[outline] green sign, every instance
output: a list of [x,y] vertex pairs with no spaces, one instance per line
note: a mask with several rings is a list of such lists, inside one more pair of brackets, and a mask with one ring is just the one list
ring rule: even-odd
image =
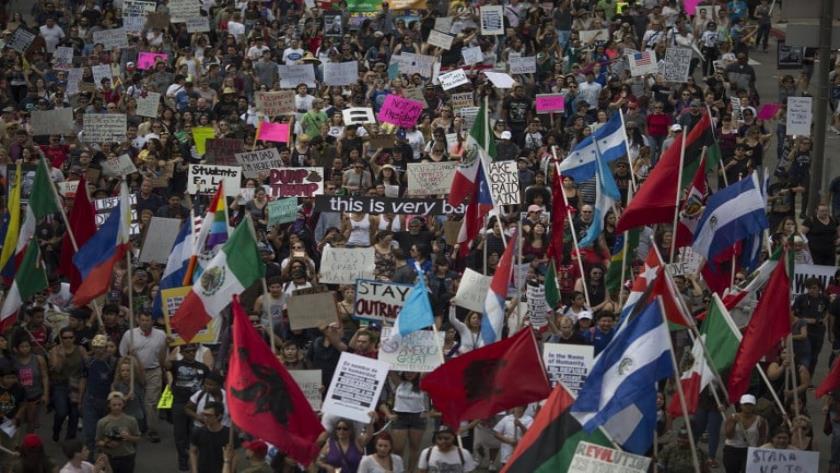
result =
[[377,12],[381,10],[382,4],[382,0],[348,0],[347,4],[348,6],[348,11],[352,13],[369,12]]
[[297,197],[291,197],[273,201],[268,203],[268,227],[272,226],[295,221],[297,216]]

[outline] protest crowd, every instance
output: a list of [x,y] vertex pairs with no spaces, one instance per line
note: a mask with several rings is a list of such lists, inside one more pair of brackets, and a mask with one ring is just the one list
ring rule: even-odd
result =
[[[411,473],[617,471],[682,473],[840,470],[840,276],[840,177],[834,178],[818,204],[810,206],[814,49],[785,46],[773,24],[780,19],[776,0],[504,0],[305,0],[301,1],[9,0],[0,9],[0,191],[3,213],[0,228],[0,473],[125,473],[156,470],[201,473]],[[778,96],[759,96],[753,54],[779,49]],[[840,56],[831,74],[832,132],[840,135]]]

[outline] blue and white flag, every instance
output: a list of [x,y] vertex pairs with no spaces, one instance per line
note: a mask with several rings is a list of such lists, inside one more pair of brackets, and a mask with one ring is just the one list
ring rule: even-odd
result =
[[710,260],[737,242],[761,233],[769,226],[766,214],[766,204],[756,172],[754,171],[751,175],[711,195],[707,201],[707,205],[698,223],[692,247],[699,254]]
[[596,182],[596,199],[594,209],[594,213],[592,222],[584,236],[578,244],[579,247],[585,247],[590,246],[596,242],[603,229],[603,222],[607,214],[614,205],[620,198],[620,193],[611,171],[607,163],[604,159],[596,159],[598,170],[595,176]]
[[434,316],[430,302],[427,288],[425,284],[425,275],[420,271],[417,276],[417,281],[407,295],[404,303],[396,318],[391,339],[408,336],[411,333],[433,325],[434,323]]
[[657,299],[636,316],[628,319],[624,327],[595,359],[593,366],[571,410],[586,432],[591,432],[602,426],[614,441],[631,453],[644,454],[651,447],[656,423],[656,383],[674,374],[669,330]]
[[610,120],[576,145],[570,154],[559,164],[558,168],[562,175],[570,177],[579,182],[589,179],[595,175],[598,167],[597,163],[599,151],[601,155],[600,159],[605,162],[612,162],[626,155],[626,148],[627,136],[619,113],[615,113]]
[[167,263],[160,281],[158,294],[153,303],[152,313],[154,318],[158,318],[163,315],[162,308],[162,300],[160,294],[162,290],[169,289],[182,286],[183,280],[188,268],[193,249],[193,240],[191,219],[184,221],[171,250]]

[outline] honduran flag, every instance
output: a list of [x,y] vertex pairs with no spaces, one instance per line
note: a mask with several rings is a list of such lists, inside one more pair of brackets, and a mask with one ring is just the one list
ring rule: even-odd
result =
[[185,286],[193,284],[214,257],[217,251],[228,239],[228,227],[226,205],[226,200],[223,185],[220,181],[219,186],[207,211],[195,242],[188,269],[184,277],[183,284]]
[[512,273],[512,260],[516,243],[517,235],[513,234],[510,238],[491,281],[490,287],[485,299],[484,310],[480,330],[482,340],[485,346],[498,341],[502,338],[502,332],[505,316],[505,299],[507,298],[508,288]]
[[72,302],[77,307],[84,306],[92,300],[106,292],[110,283],[114,265],[124,257],[129,247],[130,227],[131,222],[129,210],[130,206],[127,185],[123,181],[118,204],[111,212],[109,216],[93,237],[88,240],[73,257],[73,262],[81,274],[83,282],[74,295]]

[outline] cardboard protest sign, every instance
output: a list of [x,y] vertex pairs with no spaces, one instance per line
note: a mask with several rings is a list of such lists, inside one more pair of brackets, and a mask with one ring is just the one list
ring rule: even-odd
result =
[[391,283],[382,281],[363,279],[356,279],[355,296],[353,317],[359,319],[386,321],[393,323],[404,303],[405,299],[412,287],[410,284]]
[[148,231],[146,231],[145,238],[140,256],[140,262],[145,263],[155,262],[165,265],[181,227],[181,220],[177,218],[165,218],[153,216],[150,221]]
[[230,166],[209,165],[201,164],[190,164],[188,168],[188,179],[187,192],[192,195],[200,193],[207,194],[214,193],[218,187],[219,183],[224,182],[224,187],[225,195],[233,197],[239,194],[242,171],[240,167]]
[[342,86],[351,85],[358,81],[358,61],[348,61],[350,62],[333,63],[329,62],[324,64],[324,84],[332,86]]
[[415,125],[424,108],[422,103],[411,100],[392,94],[387,96],[378,115],[379,122],[390,123],[402,127],[410,127]]
[[267,92],[259,91],[255,92],[255,101],[257,111],[263,112],[266,116],[273,117],[279,115],[295,113],[295,101],[294,97],[295,93],[293,90],[284,90],[282,91],[275,91]]
[[562,382],[566,388],[576,396],[582,387],[592,366],[594,358],[594,348],[590,345],[580,345],[553,343],[545,343],[543,349],[543,358],[550,382],[554,386]]
[[328,414],[366,424],[370,421],[369,412],[375,411],[390,367],[387,363],[377,360],[353,354],[342,352],[324,402],[322,406],[322,411]]
[[138,55],[137,68],[141,70],[147,70],[153,68],[158,61],[161,61],[165,63],[168,61],[168,53],[144,52],[140,52]]
[[73,109],[69,107],[43,111],[33,110],[30,114],[32,132],[34,136],[53,135],[69,135],[75,133],[75,123],[73,117]]
[[95,31],[92,33],[93,43],[95,44],[99,43],[103,44],[105,50],[120,49],[129,47],[127,33],[124,27]]
[[239,153],[235,154],[236,161],[242,168],[243,173],[246,178],[256,178],[261,171],[267,173],[273,168],[278,168],[284,165],[276,148],[272,147],[271,148]]
[[269,194],[272,198],[283,197],[310,197],[323,194],[324,186],[324,175],[322,167],[298,167],[292,168],[286,167],[270,169],[269,178]]
[[268,226],[270,227],[281,224],[295,221],[297,217],[297,197],[290,197],[271,201],[267,204],[268,222]]
[[315,199],[315,210],[319,212],[354,212],[380,214],[385,213],[393,213],[399,215],[448,215],[452,214],[459,215],[464,213],[466,205],[451,206],[445,199],[421,199],[403,198],[331,196],[317,195]]
[[610,36],[608,29],[604,28],[605,29],[587,30],[579,31],[579,37],[581,44],[586,45],[591,44],[597,42],[604,42],[608,40]]
[[137,105],[136,113],[140,116],[147,117],[157,117],[159,108],[161,95],[160,93],[148,91],[145,96],[140,97],[136,99]]
[[469,268],[467,268],[463,274],[456,294],[452,301],[454,304],[479,313],[483,312],[486,295],[489,289],[492,276],[483,275]]
[[462,55],[465,65],[472,65],[480,63],[484,60],[484,56],[482,51],[479,46],[474,46],[476,47],[464,48],[461,51]]
[[321,390],[322,382],[322,370],[289,370],[289,373],[303,393],[313,410],[317,412],[321,410],[322,400]]
[[443,230],[445,242],[449,245],[455,245],[458,241],[458,235],[463,222],[454,220],[448,220],[443,223]]
[[292,89],[297,87],[301,83],[305,84],[309,87],[316,87],[316,82],[313,64],[294,64],[292,65],[278,65],[278,74],[281,81],[280,88],[288,88]]
[[107,176],[125,176],[138,171],[130,156],[126,154],[121,155],[113,158],[109,158],[101,162],[102,171]]
[[395,144],[395,135],[370,135],[369,145],[374,149],[385,149],[392,148]]
[[649,457],[641,456],[583,441],[580,441],[577,445],[573,459],[569,466],[568,471],[578,473],[600,473],[605,472],[628,473],[646,473],[651,461]]
[[209,164],[226,165],[230,166],[239,164],[234,156],[245,148],[242,139],[230,138],[214,138],[208,139],[205,143],[205,152],[204,159]]
[[512,74],[527,74],[536,73],[536,56],[521,56],[517,57],[509,57],[508,61],[509,73]]
[[517,205],[520,201],[520,189],[517,165],[515,161],[494,161],[490,163],[488,171],[489,175],[488,179],[490,184],[490,188],[495,204],[500,205]]
[[503,6],[499,5],[486,5],[480,7],[480,21],[481,35],[504,35],[504,15]]
[[[167,335],[173,339],[170,346],[179,346],[186,343],[171,326],[171,319],[177,311],[183,301],[191,290],[191,286],[185,286],[174,288],[161,290],[162,310],[164,317],[165,330]],[[208,325],[194,336],[190,342],[195,343],[213,344],[218,343],[219,336],[222,326],[222,317],[217,317],[212,319]]]
[[458,69],[441,75],[438,77],[442,90],[449,90],[464,84],[469,84],[470,82],[463,69]]
[[416,196],[425,196],[446,194],[450,192],[452,180],[459,164],[457,161],[449,161],[445,162],[408,163],[407,170],[407,176],[408,182],[407,189],[409,195]]
[[810,136],[812,119],[812,97],[787,97],[786,134],[789,136],[794,135],[796,136],[801,135]]
[[427,43],[433,46],[441,48],[445,50],[449,50],[452,46],[454,40],[454,36],[435,30],[430,30],[427,40]]
[[199,0],[169,0],[168,5],[170,20],[173,23],[183,23],[194,17],[200,16],[200,4]]
[[463,108],[470,107],[474,106],[474,100],[472,92],[464,92],[460,93],[456,93],[450,95],[450,103],[454,112]]
[[815,472],[819,471],[819,452],[787,449],[763,448],[749,447],[747,455],[746,473],[796,473]]
[[85,113],[83,116],[83,141],[88,143],[121,142],[125,141],[126,135],[127,120],[125,114],[111,113]]
[[420,102],[423,104],[424,108],[428,108],[429,106],[424,96],[422,88],[417,87],[403,88],[403,95],[405,98]]
[[345,125],[359,124],[376,123],[373,109],[369,107],[355,107],[342,110],[342,117]]
[[430,330],[420,330],[411,333],[407,336],[391,340],[392,327],[383,327],[379,352],[379,360],[388,364],[392,370],[399,371],[422,372],[431,372],[443,363],[442,347],[444,342],[444,333]]
[[68,71],[72,68],[74,53],[74,48],[63,46],[57,46],[53,54],[53,68],[57,70]]
[[36,37],[35,33],[28,31],[24,26],[19,26],[12,34],[12,36],[9,42],[6,46],[11,48],[20,53],[25,53]]
[[336,304],[335,295],[333,291],[317,293],[296,295],[290,296],[287,300],[287,312],[289,319],[291,330],[300,330],[308,328],[315,328],[332,323],[337,322],[338,318],[338,312]]
[[373,247],[361,248],[334,248],[330,246],[326,246],[323,251],[319,275],[319,281],[323,284],[354,284],[357,279],[373,279],[375,259]]
[[692,48],[667,47],[665,58],[663,63],[664,67],[663,74],[665,81],[672,82],[682,83],[687,81],[689,69],[693,52]]
[[631,76],[635,77],[642,76],[649,74],[656,74],[658,71],[658,63],[655,52],[654,50],[645,50],[647,51],[638,52],[627,55],[629,67],[631,72]]
[[561,113],[565,111],[565,96],[561,94],[538,94],[536,97],[536,110],[537,114],[556,113]]

